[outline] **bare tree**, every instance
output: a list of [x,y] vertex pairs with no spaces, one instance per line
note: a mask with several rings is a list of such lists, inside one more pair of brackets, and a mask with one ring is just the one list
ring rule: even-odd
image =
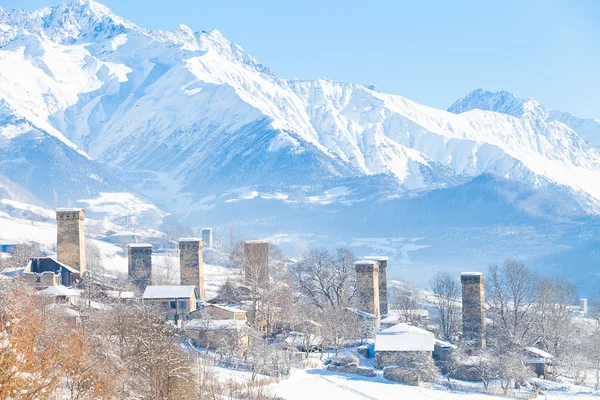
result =
[[539,279],[534,297],[535,301],[534,308],[535,313],[534,342],[537,346],[541,346],[548,350],[556,357],[560,358],[565,351],[570,341],[579,341],[580,339],[573,325],[574,311],[574,307],[578,300],[577,291],[575,285],[563,278],[553,277],[555,278],[543,278]]
[[354,267],[355,257],[348,249],[339,249],[336,258],[324,250],[309,250],[298,263],[291,268],[292,277],[297,288],[308,300],[313,305],[319,309],[347,307],[351,305],[356,289]]
[[179,219],[172,215],[169,215],[163,219],[163,221],[160,227],[160,231],[164,232],[168,240],[178,240],[179,238],[192,236],[193,232],[191,228],[182,223]]
[[537,279],[536,275],[521,262],[508,260],[501,266],[491,263],[486,280],[486,298],[488,305],[488,315],[493,319],[497,334],[502,336],[507,343],[521,343],[533,327],[532,310]]
[[23,268],[27,266],[30,258],[40,256],[39,246],[32,244],[18,244],[15,249],[9,252],[10,256],[6,258],[4,257],[0,257],[0,271],[9,268]]
[[423,319],[421,314],[422,302],[422,297],[417,287],[408,284],[406,284],[401,288],[392,288],[391,292],[390,301],[391,307],[399,312],[400,316],[404,322],[417,326],[421,324]]
[[441,271],[436,274],[430,282],[430,288],[433,295],[432,298],[433,307],[435,311],[435,319],[440,327],[442,337],[446,340],[451,340],[455,337],[459,330],[461,317],[459,305],[459,299],[461,295],[461,290],[460,285],[454,277],[449,272]]
[[178,285],[180,277],[179,276],[179,269],[175,262],[175,258],[171,256],[167,255],[159,258],[160,262],[159,260],[153,267],[152,276],[152,285],[164,285],[168,286],[173,285]]

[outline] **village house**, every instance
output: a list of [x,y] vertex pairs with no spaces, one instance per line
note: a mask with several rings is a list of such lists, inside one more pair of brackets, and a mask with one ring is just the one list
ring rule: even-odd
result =
[[220,351],[224,353],[234,354],[239,357],[243,356],[249,344],[249,327],[244,320],[227,319],[221,320],[193,319],[184,324],[184,329],[185,335],[197,346]]
[[431,356],[434,349],[434,336],[432,332],[403,323],[401,323],[376,333],[374,366],[381,369],[388,366],[401,365],[403,358],[415,355],[425,354]]
[[159,307],[167,313],[168,319],[173,321],[179,325],[184,320],[188,319],[189,314],[197,309],[197,302],[198,294],[195,286],[147,286],[143,294],[143,300],[146,305],[151,305]]
[[66,286],[73,286],[80,277],[80,272],[73,268],[50,257],[36,257],[30,259],[28,264],[22,274],[22,278],[29,284],[38,288],[61,285]]
[[247,311],[239,309],[234,307],[222,305],[213,304],[209,304],[204,307],[191,312],[188,319],[200,319],[205,318],[215,320],[236,320],[247,321]]

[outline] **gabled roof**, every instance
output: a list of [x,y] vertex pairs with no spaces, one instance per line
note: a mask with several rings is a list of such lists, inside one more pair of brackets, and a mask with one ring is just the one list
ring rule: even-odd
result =
[[147,286],[145,290],[143,295],[143,299],[181,299],[185,298],[188,299],[194,295],[196,288],[195,286]]
[[526,351],[538,357],[545,358],[547,359],[554,358],[554,356],[542,350],[535,347],[528,347],[527,346]]
[[434,334],[423,329],[412,326],[405,323],[400,323],[391,327],[381,331],[376,334],[375,351],[434,351]]
[[210,304],[206,306],[209,307],[215,307],[229,312],[236,313],[245,313],[248,311],[237,308],[228,306],[227,306],[215,304]]
[[389,259],[389,257],[385,256],[365,256],[364,258],[365,260],[382,261],[388,261]]
[[49,257],[31,257],[26,269],[31,272],[38,273],[40,272],[32,270],[33,264],[32,266],[34,260],[44,271],[48,271],[59,272],[60,268],[62,268],[70,272],[75,274],[79,274],[79,271],[65,264],[60,262],[53,258]]

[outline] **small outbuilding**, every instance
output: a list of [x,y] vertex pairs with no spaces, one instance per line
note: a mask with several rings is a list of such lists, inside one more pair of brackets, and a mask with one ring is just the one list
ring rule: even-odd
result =
[[376,333],[375,348],[375,355],[374,366],[377,368],[384,368],[388,366],[401,365],[404,358],[424,354],[430,356],[434,350],[434,334],[426,330],[404,323],[400,323]]
[[554,356],[542,350],[535,347],[527,347],[525,350],[525,364],[529,366],[539,377],[544,377],[555,373],[554,360],[553,362]]
[[236,320],[232,319],[220,320],[211,320],[193,319],[184,324],[184,329],[185,335],[195,344],[198,346],[215,350],[221,350],[242,357],[249,344],[249,327],[244,320]]

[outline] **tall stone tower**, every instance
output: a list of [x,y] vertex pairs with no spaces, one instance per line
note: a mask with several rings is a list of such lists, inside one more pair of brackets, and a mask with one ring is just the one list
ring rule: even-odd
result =
[[81,208],[58,208],[56,211],[57,227],[57,260],[66,265],[79,271],[82,276],[86,269],[85,246],[84,223],[85,210]]
[[147,286],[152,284],[152,245],[141,243],[139,244],[131,244],[127,245],[128,259],[128,273],[129,277],[133,282],[136,285],[142,290]]
[[485,348],[486,344],[485,298],[484,293],[484,274],[480,272],[463,272],[461,275],[462,291],[462,308],[463,330],[463,339],[469,342],[474,349],[481,349]]
[[182,238],[178,240],[179,245],[180,265],[180,285],[187,285],[194,286],[197,288],[200,295],[200,300],[204,302],[205,301],[203,261],[203,248],[204,246],[203,239],[195,238]]
[[263,284],[267,282],[269,277],[269,262],[270,244],[268,241],[252,240],[244,241],[244,268],[246,284]]
[[380,318],[379,281],[379,262],[372,260],[366,260],[362,261],[357,261],[354,263],[356,275],[356,279],[357,291],[356,295],[357,301],[357,306],[359,310],[375,315],[378,321]]
[[388,262],[389,258],[384,256],[367,256],[364,260],[370,260],[379,262],[379,271],[378,275],[379,285],[379,294],[380,314],[383,316],[387,315],[389,311],[388,306],[388,299],[387,276],[387,270]]
[[204,242],[204,246],[207,248],[212,248],[213,246],[213,235],[212,228],[202,228],[201,233],[202,238]]

